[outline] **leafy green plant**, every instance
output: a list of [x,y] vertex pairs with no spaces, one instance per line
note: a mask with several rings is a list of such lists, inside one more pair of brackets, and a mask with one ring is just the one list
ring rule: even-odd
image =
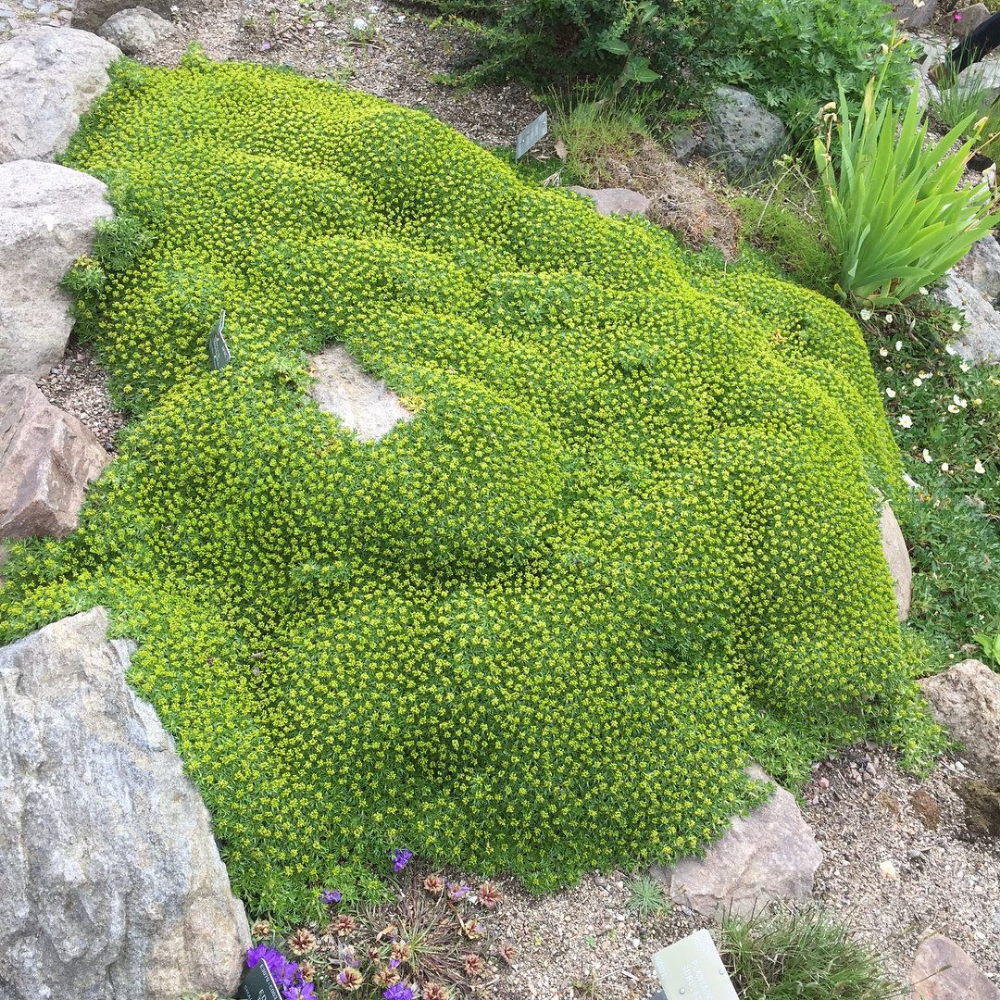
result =
[[659,881],[650,875],[643,875],[633,879],[630,885],[630,896],[625,905],[642,919],[659,916],[670,908],[670,904]]
[[793,911],[780,909],[744,917],[729,915],[722,920],[720,952],[738,993],[743,1000],[875,1000],[903,1000],[910,992],[885,976],[876,955],[851,937],[847,929],[817,906]]
[[941,79],[938,90],[938,96],[932,100],[931,109],[935,116],[949,128],[960,126],[964,128],[988,113],[995,92],[988,84],[982,67],[978,65],[965,72],[961,79],[957,74],[951,73]]
[[1000,666],[1000,630],[991,635],[978,632],[974,637],[975,641],[979,644],[985,657],[995,665]]
[[959,189],[964,167],[973,149],[973,139],[966,140],[956,152],[952,150],[972,121],[964,118],[939,141],[927,144],[928,125],[922,121],[915,87],[903,114],[898,116],[891,100],[880,102],[883,77],[870,79],[857,115],[841,89],[839,115],[828,110],[826,136],[815,139],[815,159],[822,179],[828,228],[839,258],[838,292],[845,298],[862,301],[870,307],[894,305],[935,280],[965,255],[972,243],[989,232],[1000,219],[993,211],[992,196],[986,184]]

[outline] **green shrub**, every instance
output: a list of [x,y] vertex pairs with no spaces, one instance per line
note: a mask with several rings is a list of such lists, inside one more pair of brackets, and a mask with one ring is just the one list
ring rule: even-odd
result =
[[[129,211],[154,238],[122,271],[101,258],[105,284],[86,307],[118,397],[138,412],[69,539],[13,545],[0,594],[0,632],[8,639],[81,606],[109,605],[118,631],[139,640],[129,680],[155,705],[209,806],[236,891],[278,913],[306,912],[317,890],[401,844],[437,862],[520,875],[532,889],[550,888],[587,870],[668,860],[712,838],[763,793],[744,775],[748,747],[780,774],[758,733],[805,733],[826,749],[866,735],[919,754],[932,732],[909,677],[878,529],[878,493],[901,490],[899,464],[858,326],[831,301],[775,280],[748,274],[710,280],[689,267],[659,230],[642,220],[603,219],[584,200],[522,182],[508,166],[428,116],[295,74],[189,56],[176,71],[125,64],[72,143],[66,161],[126,187]],[[336,340],[413,404],[417,415],[377,442],[359,442],[296,387],[289,359]],[[210,369],[205,337],[223,307],[233,360],[222,372]]]
[[781,910],[744,917],[730,915],[723,920],[720,951],[742,1000],[901,1000],[911,994],[883,974],[878,957],[869,949],[851,937],[847,929],[819,908],[811,907],[796,912]]
[[[836,96],[839,81],[850,97],[859,97],[870,74],[882,64],[892,31],[889,6],[879,0],[683,0],[667,3],[627,0],[436,0],[437,8],[456,15],[475,39],[476,65],[464,78],[515,77],[534,85],[613,81],[622,86],[650,86],[667,94],[675,104],[700,103],[719,84],[730,84],[748,89],[799,133],[809,130],[818,107]],[[910,76],[911,47],[890,55],[885,93],[900,96]]]
[[823,181],[827,225],[839,258],[838,292],[873,307],[897,304],[939,278],[1000,221],[1000,215],[992,214],[993,200],[987,184],[958,188],[974,142],[970,139],[953,151],[972,119],[963,120],[937,142],[927,143],[928,124],[922,121],[915,87],[904,112],[897,115],[891,101],[879,104],[883,79],[871,78],[860,108],[855,110],[842,90],[839,119],[830,111],[827,136],[815,138],[815,159]]

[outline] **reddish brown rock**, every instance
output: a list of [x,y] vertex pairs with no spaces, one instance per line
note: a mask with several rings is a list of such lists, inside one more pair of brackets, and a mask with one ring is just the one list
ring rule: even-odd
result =
[[936,934],[923,941],[916,954],[909,976],[913,1000],[1000,1000],[1000,990],[977,967],[963,949],[946,937]]
[[936,721],[947,727],[962,744],[969,759],[985,776],[1000,774],[1000,676],[979,660],[970,659],[961,662],[941,673],[919,681]]
[[41,535],[62,536],[75,529],[87,484],[98,476],[111,459],[93,433],[74,417],[49,404],[31,380],[24,376],[13,375],[0,380],[0,538],[22,538]]

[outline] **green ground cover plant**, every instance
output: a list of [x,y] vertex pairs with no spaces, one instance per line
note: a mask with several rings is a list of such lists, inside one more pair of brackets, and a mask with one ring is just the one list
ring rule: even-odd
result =
[[[80,330],[92,339],[118,398],[137,413],[69,539],[14,544],[0,595],[2,640],[98,602],[110,607],[118,631],[139,641],[129,680],[157,709],[209,807],[236,892],[279,915],[309,912],[320,886],[344,888],[394,845],[486,875],[506,869],[541,891],[594,869],[669,860],[721,834],[730,816],[764,794],[743,772],[751,754],[779,778],[808,767],[809,755],[864,737],[893,742],[915,765],[938,740],[914,688],[877,530],[881,498],[903,492],[900,465],[859,328],[834,302],[756,272],[721,274],[701,265],[645,220],[602,219],[585,199],[523,182],[510,167],[430,117],[324,82],[250,64],[212,64],[195,51],[174,71],[122,62],[64,158],[110,183],[119,217],[71,276]],[[307,353],[337,340],[399,393],[416,415],[378,442],[360,442],[307,396]],[[223,308],[233,361],[220,372],[210,368],[205,339]]]

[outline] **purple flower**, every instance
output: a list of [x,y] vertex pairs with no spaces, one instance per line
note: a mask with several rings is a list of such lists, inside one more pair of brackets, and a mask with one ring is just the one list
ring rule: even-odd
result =
[[383,996],[384,1000],[413,1000],[414,994],[411,987],[403,983],[399,983],[389,987],[384,991]]
[[450,883],[448,885],[448,896],[451,901],[456,902],[462,899],[471,891],[471,887],[465,884],[457,885]]
[[265,944],[260,944],[248,951],[246,961],[248,969],[253,969],[260,961],[270,949]]
[[315,988],[312,983],[304,983],[300,986],[295,986],[288,988],[283,991],[283,996],[284,1000],[316,1000]]
[[[265,945],[261,944],[248,951],[247,958],[247,967],[252,970],[262,959],[267,966],[276,984],[280,987],[291,987],[302,984],[298,964],[287,960],[281,953]],[[306,995],[308,1000],[311,995]]]
[[324,905],[329,906],[340,903],[342,899],[342,893],[338,890],[324,890],[321,894],[321,900]]
[[398,958],[392,958],[388,964],[390,969],[394,970],[401,964],[401,960]]
[[961,21],[962,19],[962,15],[960,12],[956,11],[953,16],[955,21]]
[[390,858],[393,863],[393,870],[397,873],[403,870],[409,862],[413,856],[412,851],[405,848],[395,848],[389,851]]

